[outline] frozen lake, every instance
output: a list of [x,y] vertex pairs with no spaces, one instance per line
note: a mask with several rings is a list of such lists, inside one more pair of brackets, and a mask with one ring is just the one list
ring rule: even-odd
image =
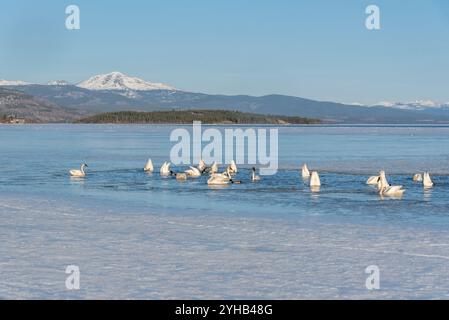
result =
[[[0,298],[141,298],[148,299],[181,298],[277,299],[305,298],[448,298],[449,222],[449,127],[284,127],[279,130],[279,172],[255,184],[248,182],[249,168],[243,168],[237,176],[245,183],[220,189],[208,188],[205,177],[181,183],[155,174],[147,175],[141,169],[150,156],[158,167],[169,158],[171,126],[122,126],[32,125],[27,126],[0,126],[0,267]],[[375,174],[385,168],[392,183],[404,185],[407,191],[402,200],[381,199],[372,187],[364,185],[368,176]],[[312,193],[299,176],[299,167],[305,162],[320,172],[323,184],[319,193]],[[65,267],[76,264],[81,269],[81,290],[69,292],[65,287]],[[381,290],[371,292],[365,288],[365,267],[377,265],[381,273]],[[432,190],[426,191],[410,179],[413,173],[431,171],[436,184]],[[67,172],[82,162],[90,164],[88,178],[81,180],[69,179]]]

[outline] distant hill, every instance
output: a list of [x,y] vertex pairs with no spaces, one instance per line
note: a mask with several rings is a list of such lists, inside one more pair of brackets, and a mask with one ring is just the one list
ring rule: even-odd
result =
[[306,118],[268,115],[222,110],[187,110],[183,111],[167,111],[145,112],[135,112],[131,111],[106,113],[96,115],[76,121],[78,123],[98,123],[121,124],[190,124],[194,121],[200,121],[205,124],[275,124],[279,125],[296,124],[316,124],[321,122],[319,120]]
[[25,120],[25,122],[39,123],[44,122],[67,122],[80,117],[82,113],[65,109],[51,102],[18,91],[2,88],[0,86],[0,118],[5,119],[8,117],[16,118]]

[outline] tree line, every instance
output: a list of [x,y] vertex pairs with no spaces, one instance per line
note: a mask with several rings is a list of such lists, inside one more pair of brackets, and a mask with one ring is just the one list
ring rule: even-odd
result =
[[316,124],[321,122],[317,119],[313,119],[300,117],[286,116],[266,115],[224,110],[172,110],[170,111],[164,111],[144,112],[130,111],[112,112],[99,114],[76,121],[78,123],[139,124],[189,124],[196,120],[206,124]]

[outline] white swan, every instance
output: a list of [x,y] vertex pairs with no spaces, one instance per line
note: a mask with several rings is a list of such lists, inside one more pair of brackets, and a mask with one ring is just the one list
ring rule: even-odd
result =
[[153,163],[151,159],[148,159],[148,160],[144,168],[144,171],[147,172],[153,172],[154,170],[154,168]]
[[209,172],[211,173],[209,174],[213,174],[217,173],[219,168],[217,162],[214,162],[211,167]]
[[231,183],[231,179],[229,177],[225,178],[210,177],[207,182],[209,186],[210,185],[226,185]]
[[419,173],[417,175],[416,173],[413,177],[413,181],[416,182],[422,182],[423,180],[423,175]]
[[170,162],[164,162],[164,163],[160,169],[160,174],[164,176],[167,176],[171,174],[170,167]]
[[378,187],[380,182],[380,185],[385,186],[390,186],[390,185],[386,177],[386,172],[383,170],[382,169],[379,173],[379,178]]
[[211,173],[210,176],[213,177],[220,178],[231,177],[230,170],[228,167],[225,172],[221,173]]
[[318,173],[315,171],[314,170],[311,174],[310,185],[311,189],[312,188],[320,187],[321,186],[321,182]]
[[380,192],[379,190],[380,195],[385,196],[401,196],[404,194],[405,190],[402,186],[389,186],[385,187],[380,187]]
[[228,184],[232,182],[231,176],[228,167],[228,169],[225,173],[219,174],[216,173],[211,175],[211,177],[207,180],[208,185],[224,185]]
[[207,166],[203,159],[202,158],[199,162],[198,166],[198,170],[202,173],[206,170]]
[[377,185],[380,178],[380,176],[372,176],[367,180],[366,184],[371,185]]
[[217,173],[211,175],[207,182],[209,186],[210,185],[226,185],[231,183],[234,184],[240,184],[243,182],[239,180],[233,180],[229,168],[227,168],[226,172],[222,173],[221,174]]
[[380,178],[378,183],[378,187],[379,193],[382,196],[393,196],[399,197],[403,195],[405,191],[402,186],[390,186],[387,181],[385,172],[381,170],[380,174]]
[[307,164],[304,164],[302,167],[302,178],[304,179],[308,179],[310,176],[310,172],[307,166]]
[[236,174],[238,170],[236,164],[234,160],[232,160],[230,166],[229,164],[230,173],[232,174]]
[[256,175],[256,169],[254,166],[252,169],[251,179],[253,182],[260,181],[260,177]]
[[188,176],[196,178],[201,176],[201,171],[197,168],[190,166],[190,169],[186,170],[185,172]]
[[430,177],[430,175],[427,171],[425,174],[424,172],[423,179],[423,186],[426,188],[430,188],[434,186],[434,184]]
[[84,169],[89,166],[86,164],[82,164],[80,170],[71,170],[69,171],[71,176],[74,177],[85,177],[86,175]]

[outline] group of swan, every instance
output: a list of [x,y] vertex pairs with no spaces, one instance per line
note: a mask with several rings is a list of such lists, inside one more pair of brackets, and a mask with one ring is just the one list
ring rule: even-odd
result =
[[[171,164],[168,162],[166,162],[161,166],[160,173],[163,176],[175,176],[177,180],[181,181],[185,181],[189,178],[199,178],[204,174],[208,173],[210,176],[207,182],[210,185],[224,185],[233,183],[237,184],[242,182],[241,181],[233,179],[233,176],[237,174],[238,170],[237,165],[233,159],[224,173],[219,173],[219,167],[217,162],[214,162],[209,168],[204,161],[205,160],[200,160],[197,167],[191,166],[186,170],[184,172],[178,173],[173,172],[170,168]],[[153,163],[151,159],[149,159],[146,164],[144,168],[144,172],[152,173],[154,169]],[[251,181],[255,182],[260,180],[260,177],[256,175],[256,170],[253,166],[251,177]]]
[[[373,176],[368,179],[366,183],[369,185],[376,185],[379,193],[382,196],[386,196],[399,197],[404,194],[405,190],[402,186],[393,186],[388,183],[386,176],[386,172],[384,170],[380,171],[378,176]],[[306,164],[302,165],[301,173],[303,180],[310,180],[309,184],[313,192],[314,191],[318,191],[321,186],[320,178],[317,171],[310,172]],[[416,174],[413,178],[413,180],[419,182],[423,182],[423,186],[426,188],[430,188],[434,186],[434,184],[428,172],[423,173],[425,174]]]
[[[209,168],[203,160],[200,160],[197,167],[190,166],[188,169],[180,173],[174,173],[170,168],[171,162],[164,162],[160,169],[161,176],[175,176],[177,180],[184,181],[190,178],[196,178],[201,177],[204,173],[209,173],[210,177],[207,181],[208,185],[217,185],[238,184],[242,181],[232,179],[238,172],[236,163],[232,160],[230,164],[224,172],[218,174],[219,167],[216,161]],[[386,177],[386,173],[383,169],[378,176],[372,176],[365,182],[369,185],[375,185],[380,195],[385,196],[402,196],[406,190],[401,186],[394,186],[390,185]],[[320,178],[317,171],[310,172],[306,164],[301,167],[301,175],[304,180],[308,180],[312,191],[318,191],[321,186]],[[414,174],[413,181],[418,182],[422,182],[425,188],[432,188],[434,184],[428,172],[421,174]],[[81,178],[86,176],[85,168],[89,165],[82,163],[80,170],[70,170],[70,175],[73,177]],[[144,171],[150,173],[154,171],[153,161],[149,159],[144,167]],[[250,179],[253,183],[262,180],[256,173],[256,168],[253,166]]]
[[321,187],[321,181],[317,171],[314,171],[310,172],[307,165],[305,163],[302,167],[302,178],[305,180],[311,179],[309,184],[311,188],[317,190],[317,188]]
[[[232,179],[232,175],[236,175],[238,171],[237,166],[234,160],[232,160],[226,171],[222,173],[218,173],[219,169],[218,163],[214,162],[209,168],[203,160],[200,160],[197,167],[190,166],[184,173],[175,173],[170,169],[171,163],[169,162],[164,162],[160,169],[160,175],[165,176],[175,176],[177,180],[187,180],[188,177],[193,178],[201,177],[205,173],[210,173],[210,178],[207,184],[217,184],[240,183]],[[83,170],[87,167],[87,164],[82,164],[80,170],[69,170],[71,177],[85,177],[87,173]],[[144,171],[150,173],[154,172],[154,166],[151,158],[148,160],[144,167]],[[259,181],[260,177],[256,175],[256,171],[253,167],[251,178],[252,181]]]
[[380,195],[385,196],[401,196],[404,194],[405,190],[402,186],[391,186],[388,182],[386,178],[386,174],[383,170],[379,172],[379,177],[377,185],[378,190]]
[[[380,194],[385,195],[400,196],[404,194],[405,190],[402,186],[391,186],[388,182],[386,178],[386,173],[382,169],[378,176],[373,176],[368,179],[366,183],[369,185],[376,185]],[[425,189],[426,188],[433,188],[434,184],[428,172],[426,172],[423,174],[418,173],[413,176],[413,181],[418,182],[422,182]]]
[[413,181],[418,182],[422,182],[424,187],[426,188],[430,188],[434,186],[434,184],[428,172],[423,173],[425,174],[421,174],[419,173],[414,175],[413,180]]

